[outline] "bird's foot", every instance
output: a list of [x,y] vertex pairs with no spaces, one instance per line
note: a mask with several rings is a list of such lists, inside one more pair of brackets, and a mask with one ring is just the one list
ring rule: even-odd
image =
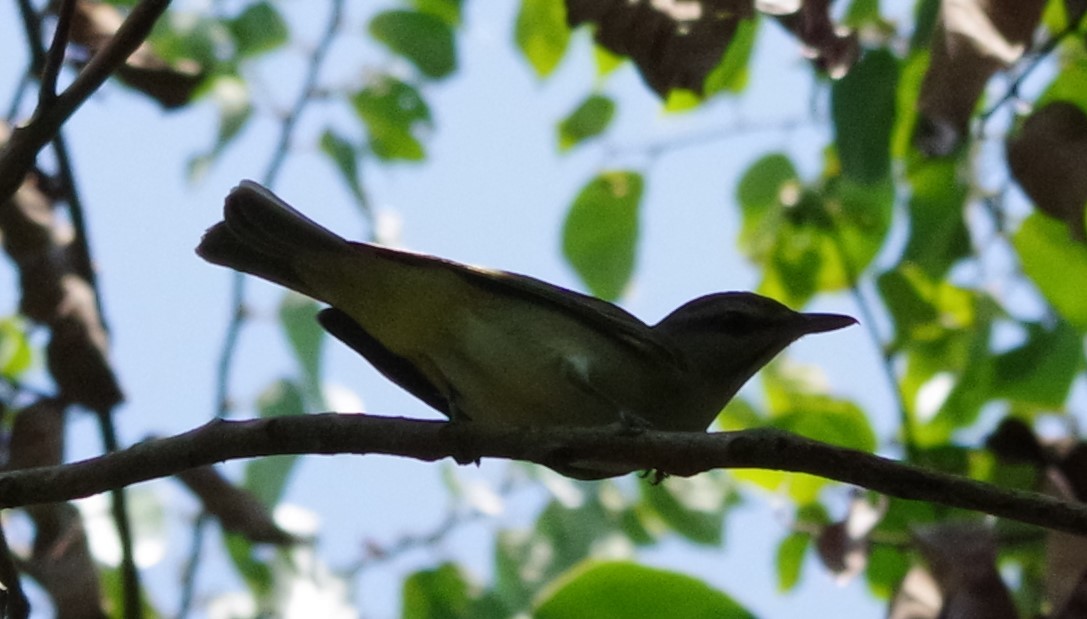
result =
[[470,417],[462,413],[456,413],[455,408],[450,406],[450,421],[444,425],[440,431],[440,435],[451,443],[451,456],[459,465],[480,464],[481,458],[478,454],[478,450],[471,432],[472,424]]
[[648,479],[650,484],[655,486],[661,484],[665,479],[669,477],[669,474],[659,469],[650,469],[639,472],[638,476],[643,479]]

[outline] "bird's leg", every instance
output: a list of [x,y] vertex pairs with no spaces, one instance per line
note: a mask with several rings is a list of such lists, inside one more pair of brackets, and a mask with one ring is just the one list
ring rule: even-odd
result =
[[458,403],[459,395],[456,391],[450,388],[445,396],[447,407],[447,413],[451,423],[463,423],[471,421],[471,417],[465,412],[461,408]]
[[446,413],[450,421],[441,429],[441,433],[450,437],[453,447],[452,456],[457,463],[461,465],[473,464],[479,465],[481,459],[473,441],[469,440],[470,433],[464,431],[470,429],[471,417],[458,406],[459,394],[450,387],[443,390],[446,404]]

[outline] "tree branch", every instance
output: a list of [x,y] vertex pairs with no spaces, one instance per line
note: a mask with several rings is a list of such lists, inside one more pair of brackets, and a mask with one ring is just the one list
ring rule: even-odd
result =
[[143,0],[134,7],[116,34],[86,65],[67,88],[53,100],[48,107],[37,109],[30,123],[16,130],[7,144],[0,152],[0,203],[5,202],[14,193],[33,164],[39,152],[57,133],[63,124],[139,46],[150,33],[153,25],[169,4],[170,0]]
[[613,428],[482,428],[469,423],[460,424],[363,415],[327,413],[244,421],[215,420],[179,436],[143,442],[125,450],[62,466],[21,470],[0,474],[0,508],[69,500],[231,459],[287,454],[374,454],[399,455],[429,461],[453,456],[462,463],[485,457],[527,460],[546,465],[590,460],[611,462],[634,469],[654,469],[685,476],[716,468],[758,468],[806,473],[859,486],[903,499],[928,501],[1087,536],[1087,505],[1063,501],[1041,494],[1000,488],[979,481],[917,467],[859,451],[825,444],[775,429],[765,428],[719,433],[692,433],[648,431],[635,435],[617,433]]

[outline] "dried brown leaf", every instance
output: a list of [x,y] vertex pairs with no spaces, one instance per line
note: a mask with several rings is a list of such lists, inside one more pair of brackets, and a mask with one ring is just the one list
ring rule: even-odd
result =
[[1007,157],[1011,174],[1040,211],[1066,223],[1073,238],[1087,243],[1084,220],[1087,201],[1087,136],[1087,114],[1075,104],[1062,101],[1054,101],[1034,111],[1007,143]]
[[178,477],[201,501],[205,510],[217,518],[224,530],[240,534],[250,541],[256,543],[289,544],[297,541],[294,537],[277,526],[274,522],[265,505],[250,492],[234,485],[211,466],[203,466],[180,473]]
[[1027,48],[1040,19],[1045,0],[943,0],[932,41],[930,63],[922,83],[918,104],[919,118],[914,138],[916,146],[924,153],[931,156],[948,155],[961,144],[967,132],[969,121],[988,80],[997,71],[1009,66],[1020,58]]
[[[204,70],[196,61],[186,60],[172,64],[167,62],[154,52],[148,44],[144,43],[129,57],[124,65],[118,68],[117,75],[123,82],[149,96],[168,109],[182,106],[189,102],[204,77]],[[72,21],[71,41],[87,49],[92,54],[96,52],[111,39],[124,21],[124,17],[115,6],[90,0],[78,0]]]
[[684,89],[702,93],[704,79],[721,60],[741,20],[755,15],[751,0],[664,0],[631,2],[627,0],[566,0],[568,22],[573,27],[586,23],[594,23],[596,42],[616,54],[630,57],[648,84],[658,95],[665,97],[672,89]]
[[926,561],[943,597],[943,605],[939,616],[943,619],[971,619],[981,617],[992,619],[1018,619],[1018,613],[1009,591],[996,568],[996,541],[991,531],[979,523],[962,522],[936,525],[914,532],[915,541]]

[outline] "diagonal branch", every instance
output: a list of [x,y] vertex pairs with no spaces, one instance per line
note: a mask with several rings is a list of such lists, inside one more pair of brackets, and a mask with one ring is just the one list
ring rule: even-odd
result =
[[86,65],[67,88],[46,107],[37,109],[29,124],[16,130],[7,144],[0,152],[0,205],[14,193],[33,164],[39,151],[55,136],[63,124],[146,39],[156,21],[169,5],[170,0],[143,0],[134,7],[116,34]]
[[770,428],[721,433],[645,432],[632,436],[607,428],[485,428],[472,425],[352,414],[329,413],[244,421],[215,420],[179,436],[145,442],[122,451],[66,465],[0,473],[0,508],[69,500],[152,479],[170,476],[191,468],[232,459],[287,454],[378,454],[406,456],[430,462],[452,456],[464,463],[483,457],[525,460],[548,465],[590,460],[612,462],[635,469],[655,469],[686,476],[717,468],[759,468],[813,474],[904,499],[926,501],[971,510],[1087,536],[1087,505],[1063,501],[1037,493],[1005,489],[967,478],[929,470],[855,450],[834,446]]

